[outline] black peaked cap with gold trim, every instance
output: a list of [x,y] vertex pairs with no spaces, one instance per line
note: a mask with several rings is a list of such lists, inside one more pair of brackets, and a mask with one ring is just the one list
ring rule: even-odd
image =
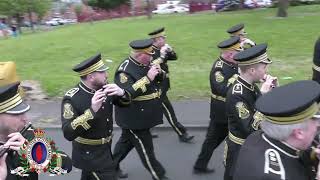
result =
[[268,58],[267,51],[267,44],[263,43],[264,44],[260,44],[247,49],[241,52],[240,52],[234,56],[234,60],[237,61],[239,66],[243,66],[256,64],[261,63],[269,64],[273,62]]
[[241,51],[243,50],[240,44],[240,37],[236,36],[234,36],[224,41],[220,42],[217,46],[222,50],[232,50]]
[[73,67],[73,70],[79,74],[79,76],[82,76],[87,75],[93,72],[98,71],[107,71],[105,70],[109,69],[104,63],[101,58],[101,53],[99,53],[94,56],[91,57],[86,60],[83,61],[79,64]]
[[270,92],[263,95],[259,97],[255,104],[256,109],[262,113],[266,116],[266,120],[271,122],[275,124],[293,124],[302,122],[310,118],[318,118],[317,114],[319,110],[318,104],[320,92],[320,86],[317,82],[309,80],[304,80],[291,83],[274,89]]
[[154,52],[152,47],[153,41],[150,39],[143,39],[141,40],[135,40],[129,43],[129,45],[133,50],[135,52],[144,52],[150,54],[154,54]]
[[244,29],[244,24],[242,23],[239,24],[235,25],[228,29],[227,32],[234,35],[244,34],[248,34],[247,33],[243,31],[243,32],[240,31]]
[[17,114],[21,114],[29,110],[30,108],[30,106],[28,104],[24,103],[20,95],[18,90],[20,83],[21,82],[17,82],[8,85],[2,86],[0,88],[0,113]]
[[165,37],[165,29],[166,28],[162,27],[149,33],[148,35],[152,37],[151,38],[161,37]]

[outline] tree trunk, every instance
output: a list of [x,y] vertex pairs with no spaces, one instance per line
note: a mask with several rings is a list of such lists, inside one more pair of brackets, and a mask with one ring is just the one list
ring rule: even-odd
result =
[[93,20],[94,22],[93,18],[94,10],[92,9],[91,8],[89,13],[91,14],[89,14],[90,18],[89,17],[90,25],[93,25]]
[[245,0],[240,0],[239,8],[242,9],[244,9],[244,4]]
[[277,17],[286,17],[288,16],[287,11],[289,5],[289,1],[287,0],[279,0],[278,3],[278,8]]
[[29,18],[31,31],[34,33],[35,31],[32,17],[32,12],[30,8],[28,10],[28,16]]
[[152,18],[151,9],[151,4],[150,0],[146,0],[146,4],[147,2],[146,7],[146,8],[148,19],[151,19]]
[[136,12],[135,5],[135,1],[134,0],[130,0],[131,11],[133,16],[135,16]]
[[19,32],[19,34],[22,34],[22,28],[21,30],[22,20],[23,20],[20,14],[18,14],[20,13],[16,14],[17,25],[17,29]]

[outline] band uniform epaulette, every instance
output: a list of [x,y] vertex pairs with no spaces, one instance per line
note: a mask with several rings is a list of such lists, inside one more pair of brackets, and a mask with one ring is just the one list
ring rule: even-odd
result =
[[239,93],[237,94],[242,94],[243,92],[243,88],[241,84],[239,83],[235,84],[233,87],[232,94]]
[[223,63],[220,59],[219,62],[218,60],[215,66],[215,68],[222,68],[223,67]]
[[73,97],[79,90],[79,88],[73,88],[69,90],[65,95],[66,96]]
[[235,74],[230,78],[228,80],[227,87],[229,87],[231,85],[238,79],[239,75],[240,74]]
[[267,174],[272,173],[280,176],[280,180],[281,179],[285,180],[285,170],[282,163],[280,155],[275,149],[267,149],[265,152],[265,158],[264,173]]

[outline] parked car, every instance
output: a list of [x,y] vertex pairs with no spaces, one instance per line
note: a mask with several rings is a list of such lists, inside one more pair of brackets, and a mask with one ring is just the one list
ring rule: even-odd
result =
[[[240,7],[240,1],[238,0],[218,0],[216,5],[215,3],[215,10],[218,11],[225,11],[232,10],[236,9]],[[243,6],[245,8],[250,8],[248,9],[254,8],[271,7],[272,5],[272,1],[270,0],[245,0]]]
[[272,1],[270,0],[245,0],[244,5],[247,8],[256,8],[267,7],[271,7],[272,5]]
[[159,9],[152,11],[152,13],[157,14],[165,14],[176,13],[189,12],[189,8],[188,8],[184,6],[174,5],[176,6],[172,5],[161,9]]
[[77,19],[65,19],[65,24],[73,24],[77,23]]
[[51,26],[58,26],[59,24],[59,22],[55,20],[51,19],[51,20],[45,22],[46,25]]
[[66,24],[66,20],[62,18],[58,17],[53,17],[55,18],[50,19],[52,20],[46,21],[46,25],[55,26],[59,25],[63,25]]
[[240,6],[240,0],[218,0],[216,4],[214,4],[215,8],[215,11],[228,11],[236,9]]
[[66,23],[65,19],[57,17],[55,18],[51,19],[53,20],[56,21],[60,24],[58,25],[62,25]]

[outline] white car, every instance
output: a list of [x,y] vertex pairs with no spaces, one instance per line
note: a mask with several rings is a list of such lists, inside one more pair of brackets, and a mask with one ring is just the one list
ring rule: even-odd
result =
[[55,20],[48,20],[50,21],[46,21],[45,24],[49,26],[58,26],[59,24],[59,22]]
[[177,6],[179,5],[173,6],[174,5],[166,7],[165,8],[159,9],[152,11],[152,13],[157,14],[165,14],[176,13],[189,12],[189,9],[183,6]]
[[73,24],[77,23],[77,19],[65,19],[64,23],[65,21],[65,24]]
[[244,4],[246,4],[244,5],[250,8],[254,8],[265,7],[271,7],[272,5],[272,1],[270,0],[245,0]]
[[47,26],[48,25],[52,26],[63,25],[67,23],[67,21],[66,20],[61,18],[55,17],[56,18],[52,18],[51,20],[45,22]]

